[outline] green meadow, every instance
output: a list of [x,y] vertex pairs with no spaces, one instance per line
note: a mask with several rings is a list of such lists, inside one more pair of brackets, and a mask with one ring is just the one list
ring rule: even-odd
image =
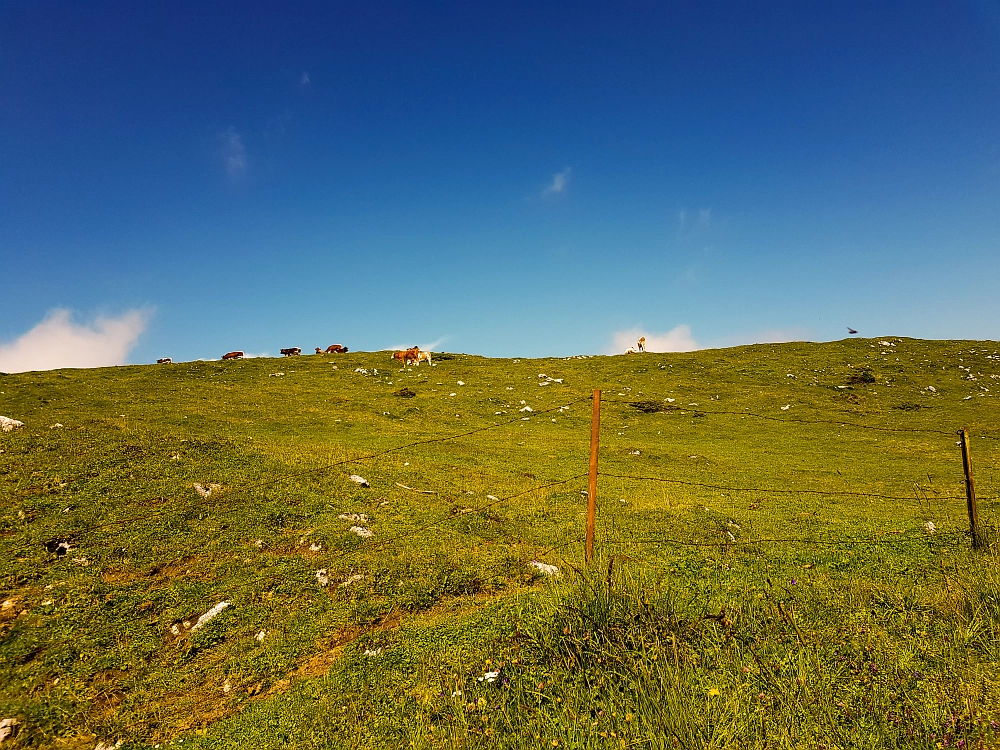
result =
[[[0,414],[25,423],[0,437],[0,714],[18,723],[1,747],[121,748],[763,748],[1000,747],[1000,568],[994,543],[1000,502],[1000,345],[982,341],[930,341],[894,338],[750,346],[690,353],[516,360],[445,353],[405,371],[384,352],[0,374]],[[584,559],[592,390],[602,390],[595,560]],[[984,544],[972,550],[957,429],[968,427]]]

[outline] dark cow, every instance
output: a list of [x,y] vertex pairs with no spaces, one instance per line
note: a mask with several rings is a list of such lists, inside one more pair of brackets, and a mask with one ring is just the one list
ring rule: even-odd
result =
[[287,357],[292,356],[297,356],[301,354],[301,348],[297,347],[293,347],[291,348],[281,349],[280,352],[282,355]]
[[329,345],[325,351],[318,347],[317,346],[315,350],[317,354],[334,353],[348,353],[348,348],[343,346],[340,344]]
[[171,364],[172,362],[172,358],[166,357],[168,358],[162,358],[157,360],[157,364]]
[[233,351],[225,354],[222,357],[223,360],[241,359],[244,358],[244,351]]

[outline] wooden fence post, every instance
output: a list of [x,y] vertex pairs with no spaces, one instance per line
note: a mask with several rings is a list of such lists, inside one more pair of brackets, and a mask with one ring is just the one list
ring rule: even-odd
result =
[[595,529],[599,439],[601,390],[594,390],[593,395],[589,475],[585,559],[585,563],[590,563],[593,557],[593,552]]
[[963,463],[967,501],[967,506],[973,549],[979,549],[981,545],[981,540],[979,531],[978,512],[970,453],[968,428],[962,428],[959,432]]

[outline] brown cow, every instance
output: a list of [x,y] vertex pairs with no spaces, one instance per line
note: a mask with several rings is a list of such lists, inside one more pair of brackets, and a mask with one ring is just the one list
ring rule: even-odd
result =
[[418,347],[413,347],[404,351],[400,351],[392,353],[392,358],[399,360],[403,363],[404,366],[415,364],[418,360],[418,354],[419,350]]
[[157,360],[157,364],[171,364],[172,362],[172,358],[166,357],[168,358],[162,358]]
[[233,351],[225,354],[222,357],[223,360],[240,359],[244,357],[244,351]]

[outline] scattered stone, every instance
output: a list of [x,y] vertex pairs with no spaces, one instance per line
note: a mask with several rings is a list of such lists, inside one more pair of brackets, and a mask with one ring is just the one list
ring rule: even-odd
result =
[[222,601],[217,604],[199,617],[197,621],[190,630],[194,632],[206,624],[224,610],[232,604],[228,601]]
[[49,429],[60,429],[65,428],[63,424],[57,422],[57,423],[54,424],[49,426]]
[[262,643],[266,636],[266,631],[264,630],[260,630],[255,636],[255,640]]
[[373,650],[371,649],[365,649],[364,655],[370,657],[374,657],[380,655],[382,652],[382,648],[377,648]]
[[348,477],[350,481],[354,482],[364,487],[370,487],[369,482],[361,476],[352,474]]
[[89,566],[89,560],[85,557],[75,557],[71,559],[75,563],[83,567]]
[[13,737],[17,734],[20,723],[18,719],[14,718],[5,718],[0,720],[0,742]]
[[369,519],[365,514],[351,513],[347,513],[345,514],[341,514],[337,517],[342,520],[346,520],[350,521],[363,523],[367,523]]
[[936,530],[936,526],[933,522],[929,521],[924,524],[925,531],[929,534],[934,534]]
[[349,530],[350,532],[355,534],[362,538],[368,538],[373,536],[373,532],[369,529],[364,527],[356,526],[352,526]]
[[364,579],[364,576],[361,574],[353,574],[339,584],[338,583],[338,588],[345,588]]
[[320,569],[315,572],[316,579],[320,586],[325,588],[329,583],[329,579],[327,575],[327,569]]
[[199,483],[193,483],[194,488],[202,498],[207,498],[214,492],[221,490],[221,485],[214,483],[203,485]]
[[23,427],[24,423],[15,419],[9,418],[5,416],[0,416],[0,428],[4,432],[9,432],[15,429]]
[[551,577],[560,575],[558,567],[535,560],[533,560],[529,565],[544,574]]

